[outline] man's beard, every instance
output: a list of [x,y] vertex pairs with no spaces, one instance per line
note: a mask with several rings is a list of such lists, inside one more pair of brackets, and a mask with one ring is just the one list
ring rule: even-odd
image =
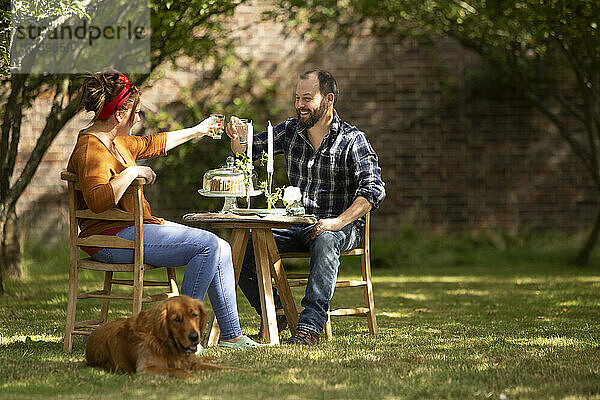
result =
[[296,109],[298,118],[298,123],[301,128],[305,129],[309,129],[313,127],[324,115],[326,111],[327,107],[326,103],[325,98],[323,98],[318,108],[314,111],[308,110],[309,114],[303,122],[301,118],[299,109]]

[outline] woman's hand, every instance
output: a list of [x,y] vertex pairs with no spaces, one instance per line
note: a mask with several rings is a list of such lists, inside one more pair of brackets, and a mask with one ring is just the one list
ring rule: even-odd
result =
[[144,178],[147,184],[152,184],[156,178],[156,174],[150,167],[144,166],[136,166],[138,165],[125,168],[120,174],[116,176],[109,182],[112,187],[115,200],[117,204],[127,189],[136,178]]
[[156,174],[152,169],[152,168],[145,166],[131,166],[126,169],[134,169],[135,177],[136,178],[143,178],[145,179],[147,184],[153,184],[156,178]]
[[206,135],[211,131],[215,131],[221,128],[222,123],[212,116],[207,118],[193,128],[196,132],[198,138],[199,137]]
[[216,118],[212,116],[207,118],[195,126],[188,128],[181,129],[176,131],[167,132],[167,138],[165,150],[168,151],[192,139],[196,139],[208,134],[209,132],[219,130],[223,124]]

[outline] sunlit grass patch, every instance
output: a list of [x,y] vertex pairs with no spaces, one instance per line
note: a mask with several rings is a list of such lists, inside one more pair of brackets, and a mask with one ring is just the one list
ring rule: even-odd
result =
[[526,346],[553,347],[577,347],[582,346],[585,342],[576,338],[555,336],[553,337],[545,337],[523,338],[509,339],[508,341],[519,345]]
[[[566,262],[577,243],[562,236],[507,237],[505,250],[496,249],[485,237],[428,237],[412,232],[396,239],[373,243],[374,293],[380,334],[371,337],[365,318],[332,317],[334,339],[309,349],[285,345],[248,351],[208,349],[206,355],[220,358],[224,364],[247,368],[246,372],[197,372],[192,380],[180,381],[166,377],[114,374],[85,366],[84,347],[80,337],[76,337],[72,354],[63,353],[62,348],[66,303],[68,252],[66,247],[48,249],[37,247],[26,251],[27,279],[5,282],[9,295],[0,299],[0,399],[58,398],[65,399],[105,398],[152,399],[230,399],[249,398],[272,399],[384,399],[415,398],[498,399],[501,393],[509,398],[600,398],[600,263],[595,253],[590,267],[583,269],[571,267]],[[257,334],[259,327],[259,318],[239,292],[240,321],[246,334]],[[332,302],[334,306],[357,305],[364,297],[360,288],[338,290]],[[358,279],[361,275],[359,262],[343,263],[340,274],[343,279]],[[111,307],[110,319],[130,315],[130,303],[114,301]],[[99,311],[100,301],[79,301],[78,307],[84,318]],[[87,272],[81,275],[81,285],[92,291],[101,280],[101,275]],[[297,301],[303,296],[301,290],[294,293]],[[183,268],[177,271],[179,282],[183,276]],[[284,331],[280,339],[289,338],[289,331]]]

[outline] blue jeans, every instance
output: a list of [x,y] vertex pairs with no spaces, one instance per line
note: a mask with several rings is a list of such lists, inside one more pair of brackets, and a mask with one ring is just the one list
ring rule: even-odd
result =
[[[301,303],[304,309],[299,315],[298,328],[303,327],[321,335],[325,324],[330,301],[333,296],[340,263],[340,254],[355,247],[360,243],[361,237],[360,229],[357,222],[353,222],[337,232],[326,231],[311,241],[313,225],[307,226],[294,226],[289,229],[276,229],[272,230],[277,247],[280,253],[289,252],[305,252],[310,251],[310,271],[304,298]],[[261,314],[261,309],[252,242],[250,238],[246,251],[238,284],[251,305]],[[276,309],[282,307],[279,297],[275,292]]]
[[[172,267],[187,265],[181,287],[181,293],[202,300],[208,292],[209,299],[221,330],[222,340],[233,339],[242,333],[239,322],[236,301],[235,280],[229,243],[210,232],[166,221],[164,225],[152,224],[144,224],[144,262],[155,266]],[[132,249],[104,248],[90,257],[94,260],[109,263],[133,263],[134,253]],[[130,240],[134,240],[134,227],[130,226],[119,232],[117,236]]]

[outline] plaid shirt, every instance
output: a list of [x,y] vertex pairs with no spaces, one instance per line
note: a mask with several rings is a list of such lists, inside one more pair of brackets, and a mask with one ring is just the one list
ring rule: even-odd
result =
[[[342,121],[334,109],[332,126],[323,140],[320,147],[315,151],[304,130],[299,130],[297,119],[289,119],[275,126],[273,130],[275,154],[284,154],[287,167],[287,174],[290,184],[301,189],[303,204],[308,214],[313,214],[319,218],[337,217],[349,207],[358,196],[365,197],[376,209],[385,197],[385,185],[381,178],[381,174],[377,156],[367,139],[365,134],[354,126]],[[253,158],[258,160],[262,151],[267,151],[267,131],[254,135],[253,148]]]

